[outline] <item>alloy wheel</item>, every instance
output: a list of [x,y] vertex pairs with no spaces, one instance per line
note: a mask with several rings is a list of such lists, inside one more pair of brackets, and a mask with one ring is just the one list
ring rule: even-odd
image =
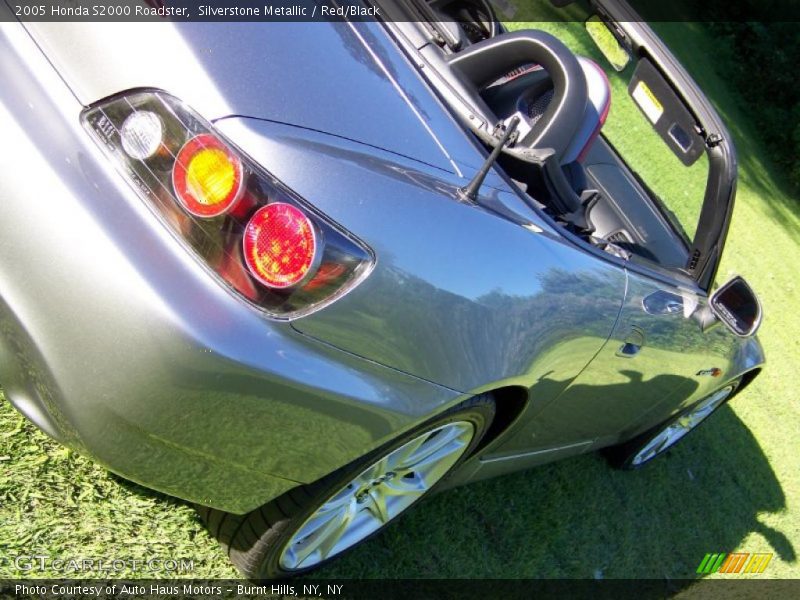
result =
[[338,554],[369,536],[394,519],[416,502],[444,476],[448,473],[468,448],[476,432],[475,426],[469,421],[454,421],[421,434],[373,463],[330,497],[305,520],[283,549],[279,561],[280,567],[287,571],[309,568]]
[[714,412],[728,397],[736,387],[729,385],[718,390],[700,401],[687,412],[669,423],[635,454],[631,460],[632,466],[638,466],[650,460],[659,454],[665,451],[676,443]]

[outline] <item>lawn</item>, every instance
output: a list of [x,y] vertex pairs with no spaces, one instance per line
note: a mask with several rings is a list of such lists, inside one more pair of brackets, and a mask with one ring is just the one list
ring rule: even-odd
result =
[[[800,200],[790,196],[783,179],[746,118],[752,110],[729,89],[719,69],[726,57],[717,52],[698,26],[661,24],[657,29],[710,96],[729,125],[739,151],[741,174],[737,203],[720,278],[741,272],[761,295],[766,317],[760,335],[770,364],[750,388],[672,452],[639,473],[614,472],[593,454],[445,492],[431,499],[389,530],[319,573],[321,577],[630,578],[689,578],[707,552],[771,552],[776,555],[762,577],[798,577],[797,549],[800,545],[800,462],[797,445],[800,417],[793,377],[800,353],[800,290],[796,279],[800,254]],[[0,395],[0,578],[26,576],[8,557],[37,554],[66,557],[194,558],[193,577],[233,577],[237,575],[188,505],[121,480],[82,457],[61,448],[16,413]],[[689,219],[692,207],[670,168],[656,173],[665,194],[676,201],[680,218]],[[614,106],[608,135],[620,134],[636,115]],[[654,136],[640,143],[647,164],[661,151]],[[612,75],[615,89],[623,83]]]

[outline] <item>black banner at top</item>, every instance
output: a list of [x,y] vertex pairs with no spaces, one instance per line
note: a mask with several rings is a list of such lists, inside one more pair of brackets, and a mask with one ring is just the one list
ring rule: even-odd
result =
[[[0,4],[0,20],[31,22],[139,22],[156,21],[197,22],[291,22],[389,20],[404,19],[396,9],[396,4],[429,2],[437,8],[451,3],[480,4],[483,0],[377,0],[4,0],[5,6]],[[682,22],[713,21],[800,22],[800,2],[792,0],[628,0],[627,4],[633,9],[636,20]],[[486,0],[492,4],[499,20],[510,22],[534,22],[584,20],[590,0]],[[591,4],[608,7],[623,4],[623,0],[591,0]]]

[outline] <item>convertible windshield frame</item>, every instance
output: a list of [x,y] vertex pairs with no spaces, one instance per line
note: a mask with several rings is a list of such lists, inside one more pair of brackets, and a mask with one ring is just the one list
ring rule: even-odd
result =
[[737,173],[736,151],[730,134],[716,111],[694,80],[656,34],[624,0],[592,0],[591,5],[602,17],[621,29],[629,40],[633,57],[637,60],[646,57],[659,71],[695,119],[699,131],[705,142],[705,153],[708,159],[708,172],[705,192],[695,233],[691,241],[689,258],[685,271],[701,289],[708,291],[713,285],[727,236],[735,200]]
[[[634,61],[646,58],[655,66],[694,119],[699,133],[704,141],[704,151],[708,160],[708,173],[700,212],[693,239],[687,239],[683,230],[674,227],[673,217],[664,210],[663,202],[654,200],[653,204],[688,247],[688,259],[683,268],[669,270],[678,282],[692,281],[701,291],[708,292],[713,285],[726,239],[734,204],[737,174],[736,152],[730,134],[717,113],[693,79],[657,35],[624,0],[590,0],[590,7],[605,20],[617,26],[625,35]],[[480,142],[492,146],[498,142],[490,133],[494,123],[485,123],[460,86],[458,79],[451,76],[445,64],[438,64],[435,53],[425,52],[425,47],[448,45],[435,33],[440,30],[428,22],[421,22],[418,13],[410,10],[407,1],[392,3],[391,17],[384,24],[392,35],[410,56],[432,88],[461,122]],[[647,273],[664,272],[656,265],[625,261],[629,267]],[[532,202],[528,204],[550,224],[551,218]],[[613,258],[607,252],[597,251],[607,259]]]

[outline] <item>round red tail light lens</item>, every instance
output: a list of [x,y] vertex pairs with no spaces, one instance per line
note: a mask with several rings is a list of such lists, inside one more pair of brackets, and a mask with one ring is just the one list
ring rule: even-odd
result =
[[271,288],[288,288],[304,280],[314,265],[317,252],[317,236],[313,223],[300,209],[287,203],[275,202],[262,207],[255,212],[244,229],[243,246],[245,263],[253,276],[262,284]]
[[179,200],[186,210],[195,216],[208,218],[225,214],[242,196],[243,181],[242,162],[218,138],[210,134],[200,134],[187,141],[178,153],[174,165],[172,175],[173,188]]

